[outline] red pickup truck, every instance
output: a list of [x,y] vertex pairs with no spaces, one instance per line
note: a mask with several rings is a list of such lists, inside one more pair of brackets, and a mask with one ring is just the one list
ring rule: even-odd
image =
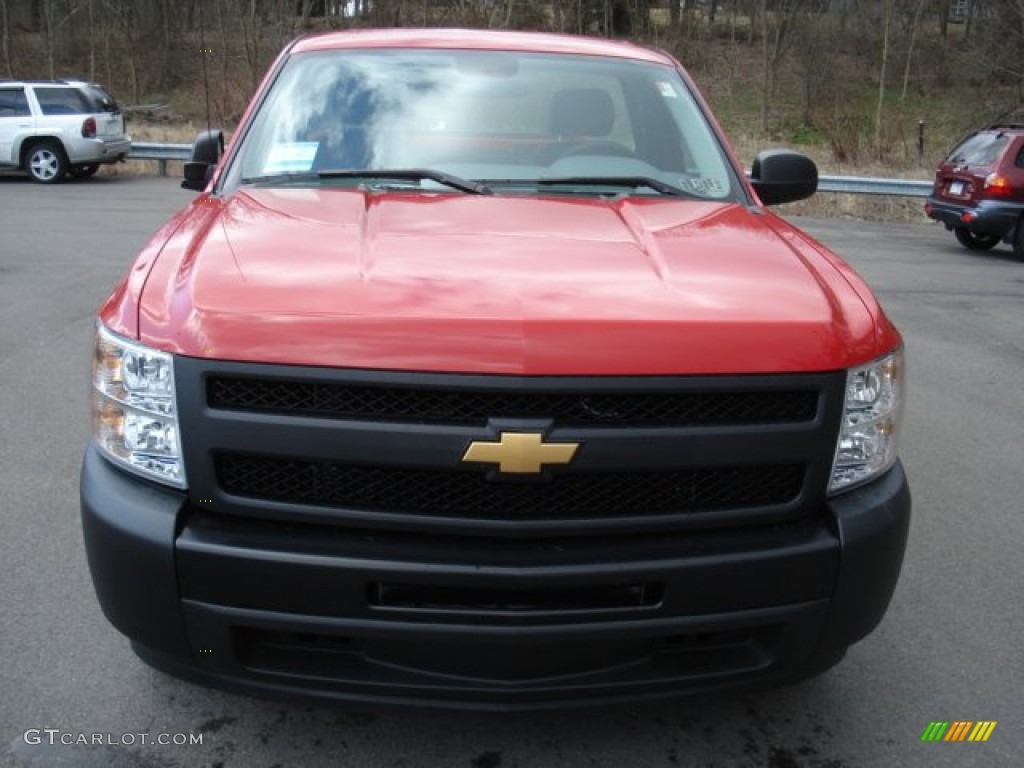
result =
[[83,460],[81,506],[89,562],[100,605],[144,661],[173,674],[232,690],[356,703],[506,709],[576,705],[778,685],[826,670],[882,620],[901,568],[912,502],[896,450],[904,393],[902,340],[864,283],[843,261],[765,207],[813,195],[818,171],[803,155],[777,149],[759,154],[747,178],[686,72],[667,54],[621,42],[525,33],[418,30],[333,32],[297,40],[275,62],[225,151],[219,132],[199,135],[182,185],[202,192],[153,237],[98,313],[93,372],[94,437]]

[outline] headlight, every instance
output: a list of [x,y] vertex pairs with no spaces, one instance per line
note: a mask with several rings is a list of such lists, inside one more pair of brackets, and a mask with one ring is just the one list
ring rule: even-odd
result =
[[867,365],[848,370],[843,417],[829,489],[829,493],[836,493],[866,481],[886,471],[896,462],[898,441],[904,400],[904,363],[902,349]]
[[97,329],[93,362],[93,434],[101,450],[114,462],[139,474],[178,487],[185,487],[184,461],[181,455],[174,386],[173,358],[170,354],[152,349],[113,334],[100,324]]

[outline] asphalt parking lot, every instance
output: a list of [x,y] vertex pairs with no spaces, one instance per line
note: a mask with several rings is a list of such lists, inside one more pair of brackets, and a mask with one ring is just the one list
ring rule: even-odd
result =
[[[798,222],[852,263],[871,284],[906,338],[911,386],[901,450],[914,494],[914,517],[901,581],[884,623],[825,676],[788,689],[731,700],[653,704],[595,711],[513,716],[360,713],[251,699],[196,687],[144,667],[99,612],[86,566],[78,514],[78,466],[88,435],[88,366],[93,313],[151,232],[190,198],[170,179],[108,177],[47,187],[10,175],[0,178],[0,469],[0,692],[0,767],[76,766],[121,768],[351,766],[502,768],[600,766],[751,766],[829,768],[864,766],[1017,766],[1024,755],[1024,305],[1024,266],[1004,245],[989,253],[969,253],[938,226],[811,220]],[[993,720],[999,722],[987,743],[921,743],[922,732],[934,720]],[[128,744],[60,745],[64,733],[115,735]],[[150,744],[161,734],[201,735],[203,744]],[[44,728],[58,732],[53,746]]]

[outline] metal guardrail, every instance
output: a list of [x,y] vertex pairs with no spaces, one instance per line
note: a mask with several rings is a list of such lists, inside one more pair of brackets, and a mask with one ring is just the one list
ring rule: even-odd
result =
[[[823,175],[819,176],[818,191],[847,194],[858,194],[913,197],[927,197],[932,189],[932,181],[901,179]],[[128,155],[128,159],[153,160],[159,161],[159,172],[161,176],[167,176],[167,161],[186,161],[190,158],[191,144],[169,144],[134,142]]]
[[818,191],[851,194],[860,194],[917,197],[926,197],[932,192],[933,184],[932,180],[918,180],[839,176],[824,176],[819,176]]
[[169,144],[138,142],[133,142],[127,159],[150,160],[156,160],[159,164],[159,176],[167,176],[167,161],[187,161],[190,157],[192,146],[188,144]]

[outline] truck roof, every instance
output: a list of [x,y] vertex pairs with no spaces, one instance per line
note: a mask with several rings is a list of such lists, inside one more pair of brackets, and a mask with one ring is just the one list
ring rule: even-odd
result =
[[456,29],[401,28],[335,31],[315,34],[299,39],[292,48],[292,53],[355,48],[383,48],[464,49],[537,52],[606,56],[654,62],[674,67],[674,61],[662,52],[626,42],[588,37],[528,32]]

